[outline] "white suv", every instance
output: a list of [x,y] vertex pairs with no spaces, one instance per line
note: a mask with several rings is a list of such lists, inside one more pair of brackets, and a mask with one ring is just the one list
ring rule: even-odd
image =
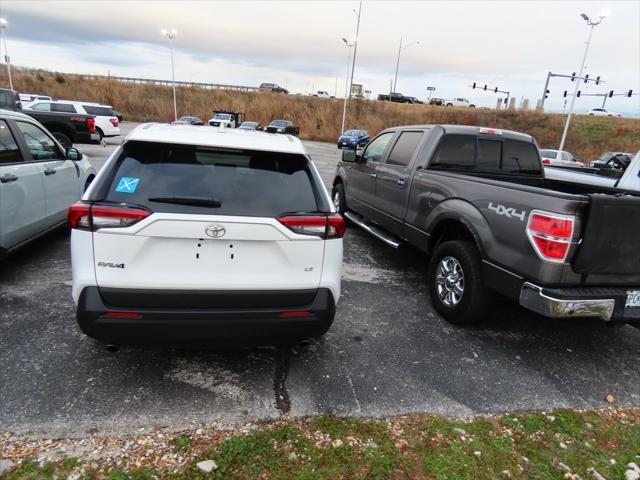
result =
[[83,198],[69,209],[74,295],[79,326],[86,335],[112,344],[162,342],[214,345],[245,344],[273,345],[323,335],[332,323],[340,291],[344,222],[334,207],[318,173],[300,141],[292,136],[236,129],[214,129],[204,126],[145,124],[136,128],[110,157]]
[[38,111],[75,113],[95,116],[96,131],[100,135],[100,141],[105,137],[112,137],[120,135],[119,121],[116,114],[111,106],[97,103],[61,100],[46,101],[36,100],[24,108]]

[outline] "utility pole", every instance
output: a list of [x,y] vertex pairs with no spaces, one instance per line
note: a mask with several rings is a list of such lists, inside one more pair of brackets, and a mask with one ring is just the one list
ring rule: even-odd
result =
[[163,29],[161,33],[169,39],[171,56],[172,87],[173,93],[173,100],[174,118],[177,122],[178,117],[177,114],[176,91],[175,79],[174,58],[174,47],[173,42],[177,35],[177,31],[174,29],[169,30]]
[[348,42],[344,37],[342,40],[348,48],[347,70],[345,84],[345,94],[343,102],[343,108],[341,132],[343,134],[345,127],[347,102],[349,93],[349,76],[351,60],[351,48],[354,44],[354,42]]
[[359,30],[361,14],[362,4],[362,0],[361,0],[359,4],[359,9],[357,15],[357,22],[356,35],[354,41],[354,50],[353,61],[351,69],[351,78],[349,84],[349,89],[348,98],[351,99],[352,92],[352,88],[355,66],[356,57],[357,53],[357,48],[359,40]]
[[12,75],[11,76],[10,58],[8,52],[6,41],[6,37],[5,30],[8,25],[8,23],[5,18],[0,17],[0,32],[2,36],[2,41],[4,45],[5,55],[5,60],[7,68],[7,71],[10,89],[13,90]]
[[[582,13],[581,16],[591,28],[590,28],[581,65],[579,71],[578,78],[582,77],[591,40],[594,28],[601,23],[606,16],[605,14],[601,14],[598,21],[595,22],[590,19],[586,14]],[[574,90],[574,94],[571,100],[569,110],[561,140],[558,150],[563,152],[568,131],[579,86],[580,79],[576,83]]]
[[393,85],[393,89],[394,93],[396,91],[397,83],[397,79],[399,67],[400,56],[402,48],[402,35],[400,38],[399,48],[398,51],[396,67],[394,80]]

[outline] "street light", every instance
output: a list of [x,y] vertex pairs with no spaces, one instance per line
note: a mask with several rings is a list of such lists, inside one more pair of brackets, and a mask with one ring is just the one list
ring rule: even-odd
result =
[[351,48],[357,44],[356,40],[349,41],[343,37],[342,40],[348,48],[347,71],[346,75],[345,88],[345,96],[343,102],[343,109],[341,133],[344,132],[345,127],[347,99],[349,94],[349,77],[351,57]]
[[419,44],[421,42],[417,41],[408,44],[403,47],[402,44],[402,37],[400,37],[400,44],[398,52],[396,67],[395,76],[393,87],[393,92],[397,92],[396,88],[398,73],[400,57],[402,50],[403,50],[411,46]]
[[587,39],[584,53],[577,80],[574,89],[574,93],[571,99],[570,106],[564,129],[559,148],[559,151],[563,151],[574,106],[580,82],[582,78],[586,60],[593,32],[594,28],[598,25],[608,16],[609,12],[606,10],[600,13],[597,20],[592,19],[584,13],[580,15],[587,23],[590,27],[589,34]]
[[352,62],[350,80],[349,79],[349,72],[347,67],[347,91],[345,94],[345,98],[343,106],[342,129],[340,133],[344,132],[346,117],[346,111],[347,101],[351,98],[353,81],[357,51],[358,39],[362,5],[362,0],[360,2],[358,11],[352,9],[353,13],[357,15],[357,20],[356,33],[351,42],[347,41],[345,37],[341,40],[349,47],[349,56],[352,45],[354,48],[354,52]]
[[171,59],[172,84],[173,94],[174,120],[178,119],[177,113],[176,94],[175,82],[174,59],[174,49],[173,42],[177,35],[177,29],[166,30],[168,29],[162,29],[161,33],[168,38],[170,43]]
[[0,18],[0,32],[2,36],[2,40],[4,45],[5,55],[5,61],[7,65],[7,70],[10,88],[13,91],[12,76],[11,77],[10,59],[8,53],[6,41],[5,30],[8,25],[8,21],[4,18]]

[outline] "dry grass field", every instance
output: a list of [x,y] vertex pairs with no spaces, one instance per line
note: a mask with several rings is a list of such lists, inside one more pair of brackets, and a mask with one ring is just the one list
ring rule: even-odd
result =
[[[277,94],[213,90],[179,87],[177,91],[178,115],[194,115],[207,120],[215,108],[245,112],[247,120],[259,121],[263,125],[276,118],[291,119],[299,125],[302,139],[334,142],[339,134],[342,110],[342,100]],[[372,135],[388,126],[437,123],[487,126],[524,132],[533,135],[541,147],[557,148],[564,124],[564,115],[485,109],[474,109],[416,105],[405,105],[374,101],[351,101],[348,110],[347,127],[364,128]],[[170,87],[145,84],[132,84],[106,79],[88,79],[81,75],[60,74],[15,68],[13,79],[15,88],[21,92],[46,94],[56,98],[89,100],[110,104],[125,115],[125,120],[140,121],[168,121],[172,119],[172,100]],[[640,119],[576,116],[571,126],[566,148],[583,161],[595,159],[605,151],[636,151],[640,149]],[[0,82],[6,86],[5,72],[1,69]]]

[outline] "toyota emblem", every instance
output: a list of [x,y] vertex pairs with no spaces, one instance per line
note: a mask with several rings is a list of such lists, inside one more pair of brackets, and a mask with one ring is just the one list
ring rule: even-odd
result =
[[223,237],[226,233],[226,230],[224,226],[217,224],[211,224],[213,225],[209,225],[205,228],[205,232],[207,236],[214,238],[219,238]]

